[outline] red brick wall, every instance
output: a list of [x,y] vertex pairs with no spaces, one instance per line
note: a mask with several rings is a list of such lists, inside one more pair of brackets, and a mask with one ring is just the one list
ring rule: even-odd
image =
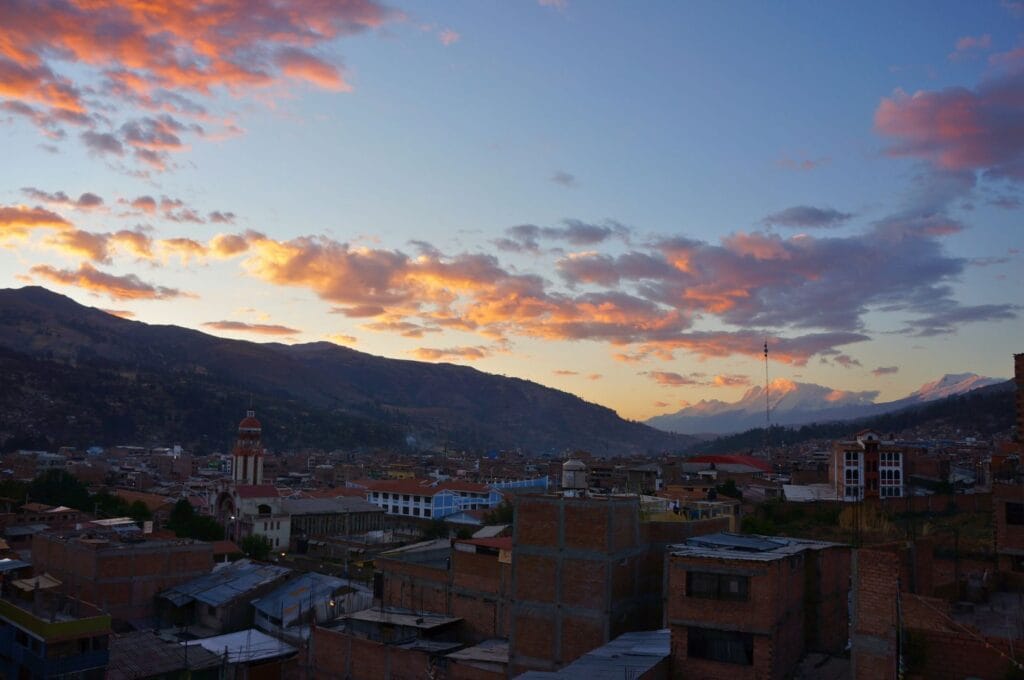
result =
[[843,653],[849,638],[849,606],[848,597],[850,589],[851,559],[852,553],[848,547],[842,546],[806,553],[808,571],[805,622],[806,643],[808,651],[819,651],[836,654]]
[[852,672],[855,680],[872,680],[896,677],[897,613],[899,556],[891,552],[866,549],[860,549],[854,554],[853,563],[854,576],[852,650]]
[[[690,677],[735,677],[782,678],[790,673],[804,651],[804,599],[806,575],[805,555],[800,554],[769,562],[759,562],[686,556],[669,557],[669,579],[667,605],[667,617],[673,632],[673,672],[680,672]],[[753,667],[688,658],[685,653],[687,630],[686,621],[700,622],[701,627],[746,631],[755,634]],[[724,601],[686,596],[688,571],[731,573],[738,569],[749,572],[749,598],[745,601]]]
[[464,619],[464,632],[468,641],[474,642],[494,638],[506,638],[509,633],[509,598],[511,582],[511,565],[500,563],[497,555],[472,553],[455,550],[453,554],[452,569],[451,614]]
[[63,541],[51,536],[37,535],[33,541],[33,562],[36,573],[48,572],[63,582],[65,591],[109,611],[115,617],[126,619],[146,618],[155,615],[155,596],[162,591],[208,573],[213,567],[212,544],[199,542],[192,543],[119,546],[93,548],[75,541]]
[[399,607],[420,611],[450,614],[448,570],[424,565],[408,563],[400,560],[379,559],[376,564],[383,574],[383,605]]
[[[436,668],[429,655],[423,652],[407,650],[360,638],[337,631],[318,627],[313,629],[313,663],[314,677],[318,680],[344,679],[349,680],[390,680],[422,678],[428,677],[432,668]],[[444,677],[443,673],[437,677]]]
[[1024,485],[1016,484],[1006,484],[994,483],[993,488],[993,500],[994,524],[996,528],[996,548],[997,552],[1007,549],[1018,550],[1024,550],[1024,525],[1006,525],[1006,502],[1024,503]]
[[964,678],[978,678],[984,680],[1002,680],[1015,676],[1010,674],[1012,664],[1009,660],[1015,653],[1019,655],[1019,648],[1015,651],[1007,640],[971,637],[965,633],[947,633],[936,631],[908,630],[910,642],[923,646],[923,663],[920,668],[912,669],[915,673],[907,677],[918,677],[929,680],[960,680]]

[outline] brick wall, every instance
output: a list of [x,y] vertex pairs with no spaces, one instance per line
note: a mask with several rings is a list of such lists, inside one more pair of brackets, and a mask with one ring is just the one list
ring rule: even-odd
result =
[[896,677],[898,576],[900,559],[897,554],[883,550],[861,549],[855,552],[853,558],[853,585],[852,675],[855,680],[875,680]]
[[509,598],[511,586],[511,565],[499,562],[498,556],[493,554],[480,554],[454,550],[452,563],[451,614],[464,619],[464,631],[467,641],[474,642],[495,638],[507,638],[509,629]]
[[447,569],[406,562],[395,559],[378,559],[377,565],[383,574],[383,597],[384,605],[411,609],[417,611],[450,614],[449,589],[449,573]]
[[318,680],[410,680],[434,676],[443,679],[443,664],[424,652],[409,650],[360,638],[338,631],[317,627],[313,631],[313,663],[314,677]]
[[929,680],[961,680],[965,678],[977,678],[981,680],[1001,680],[1020,676],[1011,674],[1011,663],[1008,659],[1020,654],[1007,640],[981,637],[977,638],[961,633],[926,630],[908,630],[909,644],[920,645],[920,664],[909,677],[917,677]]
[[33,539],[32,558],[36,573],[48,572],[63,582],[63,589],[68,593],[107,610],[114,617],[132,620],[155,616],[155,596],[162,591],[210,572],[213,565],[212,544],[195,542],[140,544],[100,546],[95,547],[75,540],[63,540],[56,536],[40,534]]

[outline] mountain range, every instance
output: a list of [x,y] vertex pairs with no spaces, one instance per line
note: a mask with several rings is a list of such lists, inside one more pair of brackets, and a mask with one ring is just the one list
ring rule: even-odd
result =
[[858,419],[893,412],[1001,383],[1006,380],[965,373],[946,375],[921,387],[905,397],[894,401],[877,403],[878,391],[845,391],[814,384],[795,382],[780,378],[769,383],[767,390],[760,386],[751,387],[738,401],[729,403],[718,400],[704,400],[673,413],[654,417],[646,421],[649,425],[663,430],[696,435],[717,435],[733,433],[764,426],[766,422],[766,409],[770,410],[772,425],[788,426]]
[[620,418],[613,410],[531,381],[488,374],[470,367],[383,358],[325,342],[291,345],[230,340],[171,325],[152,325],[116,317],[40,287],[0,289],[0,450],[119,444],[181,444],[195,451],[225,450],[232,442],[235,425],[251,403],[263,423],[265,440],[271,448],[341,448],[379,446],[418,449],[424,448],[517,449],[538,453],[578,448],[602,455],[683,450],[693,439]]

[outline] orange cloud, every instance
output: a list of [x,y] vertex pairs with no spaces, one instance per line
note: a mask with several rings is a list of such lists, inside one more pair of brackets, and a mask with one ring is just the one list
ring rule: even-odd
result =
[[253,324],[235,321],[221,320],[223,321],[206,322],[200,325],[204,327],[216,330],[235,332],[250,333],[275,336],[289,336],[298,334],[302,332],[301,330],[274,324]]
[[552,371],[555,375],[564,376],[575,376],[580,374],[576,371],[561,369]]
[[56,229],[64,229],[71,228],[72,224],[56,213],[41,207],[30,207],[23,205],[0,205],[0,238],[26,238],[33,230],[41,228]]
[[82,263],[76,271],[59,269],[46,265],[33,266],[29,271],[31,275],[57,284],[77,287],[118,300],[151,299],[169,299],[183,297],[194,297],[194,295],[175,289],[146,283],[133,274],[119,276],[101,272],[88,263]]
[[339,345],[352,345],[357,344],[358,340],[355,336],[344,334],[330,334],[326,336],[327,340]]
[[429,361],[465,360],[470,361],[477,360],[485,358],[489,353],[486,347],[454,347],[442,349],[432,348],[417,348],[410,353],[422,360]]
[[[344,2],[306,2],[302,0],[224,0],[217,2],[150,2],[37,0],[4,4],[0,18],[3,34],[0,44],[0,103],[10,112],[25,116],[51,137],[61,137],[66,123],[88,128],[81,138],[95,152],[123,156],[128,149],[138,162],[159,171],[169,167],[167,153],[188,148],[181,133],[206,137],[207,131],[178,117],[209,121],[213,118],[199,102],[223,92],[234,94],[298,79],[335,92],[350,89],[337,66],[311,53],[349,35],[371,29],[399,16],[371,0],[348,0]],[[107,116],[117,110],[126,111],[127,121],[111,121]]]
[[128,310],[104,309],[100,310],[103,311],[110,315],[125,319],[132,319],[136,317],[135,313]]
[[715,375],[711,382],[715,386],[720,387],[745,386],[750,384],[750,378],[742,375]]

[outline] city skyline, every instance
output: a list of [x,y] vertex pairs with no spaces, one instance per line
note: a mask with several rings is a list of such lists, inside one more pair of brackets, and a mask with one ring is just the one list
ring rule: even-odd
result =
[[9,160],[0,170],[0,286],[44,285],[88,304],[149,323],[171,323],[248,341],[330,341],[388,357],[461,363],[558,387],[640,420],[705,398],[732,401],[763,380],[762,342],[770,343],[772,377],[898,398],[947,372],[1005,376],[1020,330],[1021,180],[1024,176],[1024,4],[1012,3],[790,8],[663,3],[633,14],[620,5],[564,1],[420,4],[262,2],[161,8],[100,1],[88,13],[73,4],[14,2],[0,8],[0,137]]

